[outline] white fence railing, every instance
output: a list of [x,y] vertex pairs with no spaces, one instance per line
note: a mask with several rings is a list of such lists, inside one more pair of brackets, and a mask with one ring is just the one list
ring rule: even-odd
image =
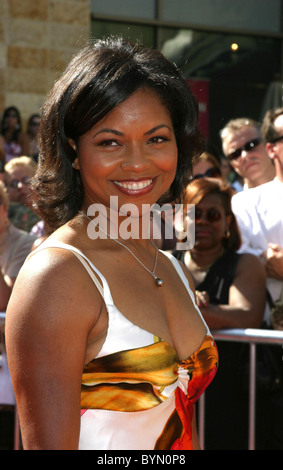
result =
[[[255,450],[256,410],[256,345],[259,344],[282,345],[282,362],[283,360],[283,331],[279,331],[262,329],[225,329],[223,330],[213,330],[212,334],[216,342],[221,341],[236,342],[249,343],[250,350],[249,385],[249,417],[248,450]],[[198,429],[201,448],[205,449],[205,392],[199,399]]]

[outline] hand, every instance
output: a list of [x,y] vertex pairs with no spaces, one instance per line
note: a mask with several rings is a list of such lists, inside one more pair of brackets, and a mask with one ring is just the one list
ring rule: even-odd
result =
[[200,307],[206,307],[208,306],[210,301],[209,294],[205,291],[199,291],[197,290],[195,291],[196,295],[196,302],[199,308]]
[[282,247],[277,244],[269,243],[268,248],[265,252],[264,254],[266,271],[267,272],[267,276],[270,277],[281,280],[283,279],[283,247]]

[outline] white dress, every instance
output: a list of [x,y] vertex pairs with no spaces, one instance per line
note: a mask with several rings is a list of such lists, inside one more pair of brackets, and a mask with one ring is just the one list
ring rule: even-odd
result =
[[[187,359],[179,362],[175,350],[166,342],[129,321],[115,306],[107,281],[104,277],[84,254],[72,246],[56,243],[51,246],[70,250],[84,265],[104,299],[108,313],[108,329],[106,339],[98,355],[83,368],[81,390],[81,426],[79,444],[80,450],[115,450],[192,449],[191,422],[193,414],[193,405],[214,377],[218,364],[218,355],[215,343],[208,329],[204,340],[198,350]],[[187,288],[189,296],[195,304],[194,297],[186,278],[176,259],[168,253],[164,253],[169,257]],[[37,249],[50,248],[51,245],[45,244]]]

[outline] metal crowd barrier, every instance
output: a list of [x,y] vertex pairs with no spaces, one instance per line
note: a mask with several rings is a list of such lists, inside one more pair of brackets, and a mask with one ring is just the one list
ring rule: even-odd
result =
[[[212,330],[212,335],[216,341],[223,341],[249,343],[250,348],[249,362],[250,360],[249,377],[249,419],[248,450],[255,450],[256,407],[256,345],[261,344],[282,345],[282,362],[283,360],[283,331],[279,331],[262,329],[224,329],[222,330]],[[205,393],[200,397],[199,402],[198,431],[200,444],[202,449],[205,449]]]
[[[250,355],[249,359],[250,363],[249,372],[249,426],[248,449],[251,450],[255,450],[255,437],[256,411],[256,345],[261,344],[282,345],[282,362],[283,360],[283,331],[268,330],[262,329],[224,329],[222,330],[213,330],[212,335],[216,341],[224,341],[249,343],[250,349]],[[200,398],[198,404],[198,431],[200,444],[202,449],[205,449],[205,392]],[[15,424],[14,447],[15,451],[20,448],[20,438],[17,408],[15,405]],[[1,312],[0,315],[0,323],[4,324],[5,318],[5,313]]]

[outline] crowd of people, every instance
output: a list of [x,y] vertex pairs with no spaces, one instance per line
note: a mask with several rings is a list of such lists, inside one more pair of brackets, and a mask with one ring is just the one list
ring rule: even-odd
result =
[[[210,154],[204,153],[193,165],[191,181],[186,190],[186,201],[195,205],[195,246],[187,252],[175,252],[175,256],[187,265],[193,277],[196,290],[196,297],[202,313],[210,328],[273,328],[271,313],[277,300],[282,299],[283,285],[283,218],[280,208],[283,186],[283,108],[267,111],[262,124],[246,117],[230,120],[220,132],[222,143],[223,157],[240,177],[241,188],[234,186],[220,170],[222,161],[216,162]],[[245,366],[244,361],[248,362],[248,354],[241,345],[223,342],[218,345],[222,366],[206,395],[206,444],[213,449],[245,449],[248,441],[247,426],[248,402],[242,386]],[[283,418],[282,386],[276,387],[275,382],[282,383],[282,355],[279,347],[262,347],[258,360],[258,369],[265,367],[264,373],[270,382],[266,387],[262,385],[262,372],[258,371],[257,418],[257,447],[263,449],[283,449],[283,437],[280,424]],[[227,410],[227,415],[218,412],[221,407]]]
[[[40,219],[33,209],[29,185],[30,179],[36,172],[38,153],[38,143],[37,139],[40,122],[40,114],[33,114],[29,119],[25,130],[22,124],[21,114],[17,106],[10,106],[1,112],[0,147],[0,239],[0,311],[5,312],[17,276],[27,256],[33,249],[41,233],[37,233],[35,230]],[[10,448],[13,435],[13,414],[6,406],[0,414],[0,448]],[[12,403],[11,393],[9,386],[8,368],[4,366],[6,359],[1,348],[1,377],[0,404]]]
[[[201,337],[210,338],[212,329],[235,328],[271,328],[270,313],[283,288],[283,219],[280,207],[283,190],[283,108],[268,111],[261,124],[248,117],[232,118],[219,133],[222,145],[222,158],[201,149],[201,139],[196,128],[197,114],[192,96],[183,96],[178,103],[172,104],[184,92],[177,72],[159,55],[148,57],[143,48],[135,66],[138,49],[131,50],[129,45],[107,42],[93,50],[87,49],[73,62],[44,105],[44,118],[34,113],[28,121],[27,131],[23,132],[19,110],[14,105],[3,111],[0,141],[1,176],[0,191],[0,285],[0,310],[5,311],[9,302],[10,314],[7,335],[12,377],[19,409],[25,448],[93,447],[95,438],[104,447],[108,432],[116,446],[120,445],[118,428],[130,426],[128,421],[116,422],[115,411],[143,411],[146,439],[136,429],[144,424],[135,421],[135,433],[130,436],[124,429],[125,445],[135,445],[140,438],[151,445],[159,434],[156,446],[168,446],[166,431],[170,437],[170,445],[198,447],[193,418],[190,432],[183,421],[180,437],[172,422],[168,428],[152,422],[147,411],[156,409],[151,392],[147,391],[147,404],[141,382],[148,379],[150,362],[142,378],[135,377],[129,363],[138,360],[130,353],[132,347],[143,349],[166,343],[164,367],[173,361],[172,345],[182,363],[197,355]],[[182,201],[184,210],[184,223],[191,223],[187,205],[194,205],[195,242],[192,248],[180,251],[176,249],[178,233],[168,245],[164,239],[158,244],[166,256],[161,257],[153,243],[114,242],[108,234],[93,246],[86,234],[87,210],[91,203],[101,201],[107,206],[109,193],[128,203],[135,195],[135,201],[152,204],[164,199],[171,204]],[[219,368],[206,393],[206,449],[246,449],[248,442],[248,400],[243,381],[243,370],[248,364],[247,352],[240,344],[218,344]],[[256,401],[261,415],[257,424],[257,442],[261,449],[283,449],[283,435],[280,424],[283,416],[282,388],[262,392]],[[101,370],[111,365],[102,361],[110,352],[115,358],[118,372],[113,380],[121,388],[110,387],[113,370],[100,390]],[[99,293],[102,285],[105,307],[73,260],[73,253],[90,269]],[[83,407],[80,438],[76,412],[78,405],[78,385],[83,362]],[[79,81],[87,66],[92,83],[102,76],[109,91],[106,99],[100,85],[90,86],[86,80]],[[158,391],[158,402],[168,406],[173,381],[151,385],[154,389],[168,387],[168,400]],[[152,292],[146,269],[158,285],[174,285],[174,295],[165,289]],[[132,153],[144,140],[148,136],[146,151],[135,157],[126,156],[128,144]],[[16,278],[28,254],[29,272],[23,270],[17,291],[13,289]],[[190,405],[187,411],[191,417],[195,402],[189,395],[190,382],[184,385]],[[38,171],[38,133],[42,125],[41,166]],[[33,293],[25,300],[19,297],[25,285],[32,285]],[[63,317],[62,325],[51,312],[48,300],[51,290],[53,311]],[[45,224],[50,228],[51,235],[38,251],[34,248],[46,237]],[[24,338],[18,337],[22,328],[13,330],[17,322],[30,331]],[[116,324],[111,316],[111,309],[116,312],[127,312]],[[171,404],[162,420],[171,419],[177,411]],[[199,366],[202,372],[214,374],[215,364]],[[126,386],[121,378],[126,370],[117,355],[128,362]],[[143,178],[143,188],[133,187],[133,176]],[[179,275],[191,294],[187,299],[179,284]],[[66,83],[72,83],[73,97],[66,96]],[[100,63],[112,68],[113,78],[103,71]],[[98,420],[98,429],[92,438],[92,419]],[[31,398],[34,404],[33,417],[26,408]],[[282,357],[275,354],[278,367],[283,371]],[[83,304],[84,313],[78,325],[77,313]],[[105,50],[116,57],[116,63],[109,62]],[[100,415],[95,414],[95,400],[98,395]],[[121,390],[132,401],[130,406],[121,397]],[[131,67],[124,71],[122,65],[125,56]],[[191,320],[187,322],[184,312],[186,303]],[[159,79],[153,72],[154,66],[161,70]],[[155,261],[153,272],[148,269],[153,257]],[[21,355],[28,343],[30,348],[25,357]],[[170,101],[170,85],[174,90],[174,100]],[[47,404],[48,392],[52,393],[52,404]],[[112,422],[104,422],[107,410]],[[35,192],[37,205],[35,210],[32,196]],[[68,279],[59,273],[68,270]],[[42,430],[41,419],[46,423],[46,430]],[[28,361],[32,366],[28,372],[25,367]],[[73,345],[72,351],[67,351],[70,341]],[[33,193],[29,187],[33,179]],[[45,374],[44,382],[38,376]],[[137,400],[136,393],[144,398]]]
[[1,277],[3,286],[1,291],[0,300],[1,310],[5,312],[11,289],[19,270],[37,238],[35,231],[37,223],[41,220],[32,207],[32,199],[29,184],[36,171],[38,154],[38,134],[40,122],[40,114],[33,114],[28,121],[26,131],[23,130],[21,114],[17,106],[10,106],[3,111],[1,123],[0,144],[1,168],[0,196],[1,202]]

